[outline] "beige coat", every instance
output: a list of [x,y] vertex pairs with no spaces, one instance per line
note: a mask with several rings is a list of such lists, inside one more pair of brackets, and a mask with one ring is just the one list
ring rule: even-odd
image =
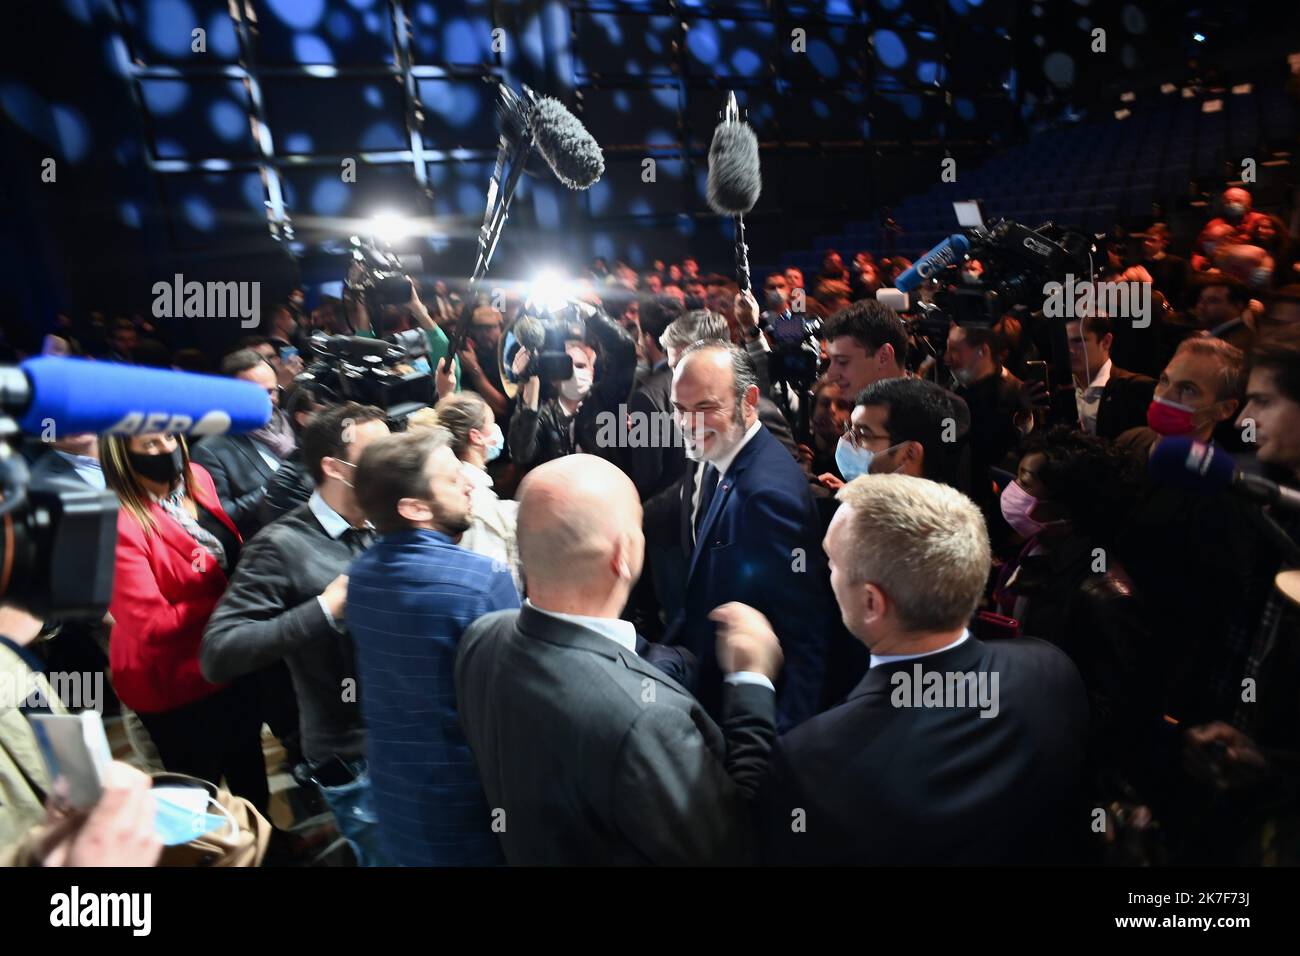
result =
[[[44,823],[46,816],[42,795],[49,790],[50,783],[35,735],[25,716],[9,699],[0,702],[0,865],[6,865],[10,853],[28,831]],[[12,689],[27,688],[33,678],[39,683],[52,713],[65,714],[66,710],[43,677],[33,674],[21,657],[4,645],[0,645],[0,685]]]

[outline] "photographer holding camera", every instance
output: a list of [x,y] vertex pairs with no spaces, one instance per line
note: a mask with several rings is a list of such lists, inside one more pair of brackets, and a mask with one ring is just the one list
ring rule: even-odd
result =
[[542,400],[543,377],[530,369],[534,356],[521,346],[511,363],[515,377],[529,376],[521,383],[509,429],[508,445],[512,459],[525,470],[562,456],[579,452],[597,455],[619,465],[618,449],[601,447],[597,439],[599,414],[607,411],[619,415],[619,406],[627,402],[636,374],[636,347],[630,333],[599,310],[587,316],[581,338],[575,324],[564,344],[564,351],[572,362],[572,376],[562,381],[545,383],[549,396]]

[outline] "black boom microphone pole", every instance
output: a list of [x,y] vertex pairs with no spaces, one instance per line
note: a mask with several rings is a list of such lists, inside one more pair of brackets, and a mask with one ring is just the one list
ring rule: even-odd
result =
[[557,100],[547,97],[538,98],[528,86],[522,85],[522,95],[516,94],[507,83],[501,83],[497,111],[501,124],[498,153],[489,185],[484,219],[478,237],[478,253],[456,329],[443,364],[444,372],[465,346],[480,285],[487,272],[508,216],[509,205],[534,146],[560,181],[572,189],[586,189],[598,181],[604,170],[603,155],[598,145],[578,120]]
[[743,216],[753,209],[761,192],[761,181],[758,140],[752,128],[741,119],[736,97],[734,91],[728,93],[710,148],[706,197],[709,207],[719,214],[732,216],[735,229],[735,254],[738,284],[742,292],[750,292],[751,283]]

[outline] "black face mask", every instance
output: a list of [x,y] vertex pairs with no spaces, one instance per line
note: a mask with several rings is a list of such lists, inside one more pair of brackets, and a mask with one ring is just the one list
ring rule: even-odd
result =
[[182,450],[179,446],[170,453],[154,454],[150,455],[127,451],[127,456],[134,471],[144,478],[161,483],[172,483],[184,470],[184,458]]

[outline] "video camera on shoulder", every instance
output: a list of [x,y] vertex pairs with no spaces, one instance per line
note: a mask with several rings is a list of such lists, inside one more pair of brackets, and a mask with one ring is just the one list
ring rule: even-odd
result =
[[410,301],[412,288],[409,275],[398,256],[389,249],[381,248],[379,241],[373,238],[363,239],[355,235],[350,237],[351,255],[354,265],[345,280],[346,287],[355,294],[363,295],[368,306],[377,307],[402,305]]
[[320,402],[330,405],[352,400],[384,410],[392,427],[401,427],[410,414],[436,402],[436,388],[427,362],[428,344],[424,330],[412,329],[382,339],[317,333],[309,340],[313,361],[294,381],[298,386],[310,389]]
[[[577,299],[534,294],[529,297],[501,336],[498,358],[504,390],[507,397],[514,398],[523,384],[534,376],[551,385],[573,377],[573,363],[565,348],[568,342],[588,342],[587,320],[597,312],[597,307]],[[521,349],[526,350],[529,357],[526,367],[516,371],[513,365]]]

